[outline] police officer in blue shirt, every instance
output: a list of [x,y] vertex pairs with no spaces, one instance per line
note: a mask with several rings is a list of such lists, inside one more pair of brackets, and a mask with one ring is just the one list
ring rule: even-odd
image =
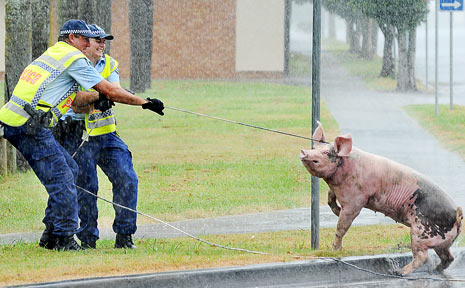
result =
[[87,89],[93,88],[102,93],[110,100],[118,102],[142,106],[155,112],[163,110],[163,104],[159,100],[139,98],[121,88],[114,86],[100,75],[81,51],[89,47],[89,39],[95,36],[84,21],[72,19],[65,22],[60,30],[60,38],[58,42],[47,50],[24,69],[10,99],[0,110],[0,121],[4,127],[4,136],[15,148],[21,152],[49,194],[48,208],[52,217],[50,222],[44,218],[48,239],[43,247],[59,250],[77,250],[81,249],[74,239],[78,226],[78,213],[77,196],[75,181],[78,171],[78,167],[76,163],[63,147],[56,142],[49,128],[55,125],[72,104],[81,105],[98,100],[98,95],[87,95],[77,96],[76,92],[79,85]]
[[[129,208],[135,211],[137,207],[138,179],[133,167],[132,157],[128,147],[119,136],[116,131],[116,121],[111,102],[106,101],[96,103],[86,111],[86,107],[79,107],[73,106],[73,111],[69,110],[65,116],[66,120],[62,121],[65,133],[57,133],[58,138],[65,148],[71,155],[75,154],[74,158],[80,168],[76,182],[78,194],[79,214],[81,231],[76,234],[81,241],[81,247],[85,249],[95,249],[99,234],[97,226],[98,213],[97,198],[93,195],[83,190],[84,189],[94,194],[98,193],[98,180],[96,167],[99,166],[112,184],[113,199],[116,203]],[[113,40],[113,35],[105,33],[104,29],[92,23],[89,27],[97,37],[90,40],[90,45],[84,52],[94,65],[96,69],[103,77],[114,85],[120,88],[118,68],[118,62],[110,56],[104,53],[106,40]],[[136,248],[131,237],[136,231],[137,213],[115,206],[115,218],[113,224],[113,229],[116,234],[115,248]],[[83,131],[90,137],[83,143],[82,138]],[[75,113],[74,110],[89,113],[81,114]]]

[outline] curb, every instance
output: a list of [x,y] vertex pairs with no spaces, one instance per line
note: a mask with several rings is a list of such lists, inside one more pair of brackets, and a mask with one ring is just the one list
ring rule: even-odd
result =
[[[351,257],[342,258],[338,261],[327,258],[323,259],[300,261],[285,263],[276,263],[252,265],[239,267],[219,268],[132,275],[82,279],[26,285],[20,287],[109,287],[115,288],[122,287],[187,287],[191,288],[198,287],[265,287],[269,285],[303,284],[307,287],[342,283],[391,279],[382,275],[390,274],[395,270],[409,263],[412,259],[411,252],[401,254],[387,254],[371,256]],[[430,253],[430,260],[419,271],[431,271],[439,260],[437,256]],[[452,250],[460,265],[464,265],[465,247]],[[442,276],[434,275],[435,279]],[[399,281],[406,281],[401,279],[395,279]]]

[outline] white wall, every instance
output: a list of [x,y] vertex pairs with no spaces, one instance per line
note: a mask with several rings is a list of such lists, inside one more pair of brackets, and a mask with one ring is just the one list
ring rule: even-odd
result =
[[284,0],[237,0],[236,19],[236,72],[251,71],[277,71],[282,72],[284,69],[284,28],[285,4]]

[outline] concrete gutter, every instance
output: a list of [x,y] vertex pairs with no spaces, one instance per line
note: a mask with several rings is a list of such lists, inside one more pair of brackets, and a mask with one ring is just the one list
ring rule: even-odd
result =
[[[327,259],[308,260],[285,263],[277,263],[253,265],[237,267],[208,269],[147,274],[71,280],[67,281],[26,285],[20,287],[110,287],[114,288],[123,287],[186,287],[190,288],[201,287],[264,287],[269,286],[305,284],[306,287],[342,283],[379,280],[384,280],[388,278],[374,273],[387,274],[409,263],[412,259],[411,253],[382,255],[343,258],[338,261]],[[453,250],[458,265],[463,269],[464,264],[465,248]],[[420,271],[431,271],[439,261],[438,257],[430,253],[430,260]],[[447,276],[429,275],[420,277],[430,277],[439,278]],[[366,272],[365,269],[376,273]],[[356,265],[358,269],[350,265]],[[411,276],[415,277],[417,272]]]

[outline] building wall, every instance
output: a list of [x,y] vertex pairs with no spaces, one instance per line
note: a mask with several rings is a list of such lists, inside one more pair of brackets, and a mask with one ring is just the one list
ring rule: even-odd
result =
[[112,0],[112,19],[111,32],[114,36],[114,40],[111,40],[110,53],[112,57],[116,59],[119,63],[119,67],[120,77],[123,79],[129,79],[130,75],[130,40],[129,29],[128,6],[128,0]]
[[[197,0],[183,1],[159,0],[154,3],[153,51],[152,60],[152,78],[192,79],[201,78],[232,78],[235,74],[235,46],[234,42],[235,36],[235,0]],[[120,62],[120,74],[122,78],[128,78],[130,74],[129,68],[130,64],[128,4],[128,0],[114,0],[112,7],[112,33],[115,37],[111,46],[111,55]]]
[[152,76],[156,78],[229,78],[234,77],[235,40],[235,0],[198,0],[182,1],[161,0],[155,1],[154,24]]
[[[156,0],[154,4],[154,16],[152,74],[152,78],[191,79],[228,79],[240,77],[281,77],[284,69],[284,0],[166,0]],[[130,44],[128,6],[128,0],[112,0],[112,22],[111,33],[116,37],[111,43],[111,55],[119,61],[120,75],[122,79],[128,79],[130,75]],[[4,0],[0,0],[0,53],[4,56],[5,46]],[[52,25],[51,44],[56,42],[58,28],[54,17],[56,0],[52,0]],[[0,57],[0,77],[5,68],[4,57]]]
[[235,68],[237,72],[248,72],[252,71],[273,72],[282,72],[284,69],[284,32],[284,0],[237,0],[236,40],[235,42],[236,48]]

